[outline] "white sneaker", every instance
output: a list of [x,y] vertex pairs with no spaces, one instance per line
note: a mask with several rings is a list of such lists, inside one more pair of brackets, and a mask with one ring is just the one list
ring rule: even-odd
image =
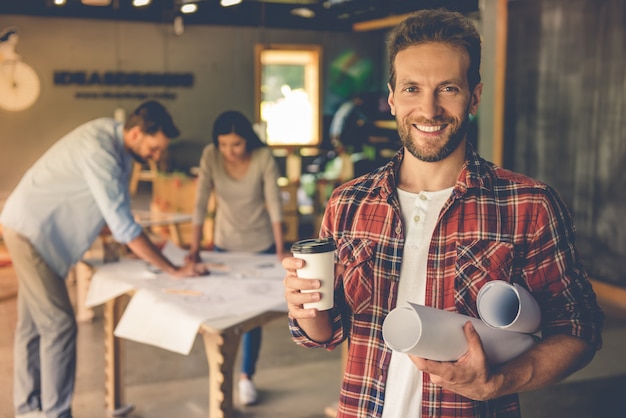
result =
[[245,406],[252,405],[256,403],[258,399],[257,400],[258,395],[254,384],[251,380],[247,379],[239,379],[239,395],[240,403]]

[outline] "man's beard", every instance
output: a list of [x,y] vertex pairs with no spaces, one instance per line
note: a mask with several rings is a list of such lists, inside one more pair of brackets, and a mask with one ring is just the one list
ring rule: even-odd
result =
[[[458,127],[451,132],[446,138],[435,140],[439,142],[445,141],[435,153],[430,153],[425,149],[419,148],[416,143],[411,137],[410,132],[410,128],[402,124],[400,120],[397,120],[400,138],[403,145],[415,158],[425,162],[437,162],[443,160],[454,152],[464,139],[467,133],[469,125],[469,112],[465,116]],[[442,124],[450,124],[451,121],[429,121],[427,124],[435,125]]]
[[147,160],[136,153],[132,150],[129,150],[129,152],[133,159],[137,162],[141,164],[143,164],[147,163]]

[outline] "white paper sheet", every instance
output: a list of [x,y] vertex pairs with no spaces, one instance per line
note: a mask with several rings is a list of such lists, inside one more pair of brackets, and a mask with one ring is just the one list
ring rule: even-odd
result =
[[135,280],[151,280],[156,278],[156,274],[150,271],[148,266],[143,260],[137,260],[130,259],[119,262],[102,264],[96,267],[96,270],[90,282],[85,304],[88,307],[93,307],[104,303],[137,287]]
[[[133,289],[138,290],[125,311],[115,332],[116,336],[149,344],[183,354],[188,354],[200,325],[219,318],[238,317],[274,310],[287,311],[282,282],[285,272],[275,255],[261,255],[245,253],[219,253],[207,252],[201,254],[203,261],[225,267],[220,271],[214,271],[207,276],[178,279],[163,273],[157,274],[150,272],[151,268],[142,260],[123,260],[117,263],[104,264],[97,269],[91,281],[88,298],[89,306],[94,306]],[[187,253],[173,245],[165,245],[164,252],[175,263]]]
[[171,304],[159,296],[158,292],[143,289],[138,291],[130,301],[114,332],[115,336],[155,346],[185,355],[189,354],[199,327],[202,321],[175,304]]
[[[281,283],[286,273],[276,256],[272,254],[253,254],[233,252],[228,253],[208,252],[202,252],[201,257],[202,261],[207,264],[212,274],[230,274],[233,276],[243,278],[264,278],[279,279]],[[211,265],[223,266],[220,268],[211,269]]]

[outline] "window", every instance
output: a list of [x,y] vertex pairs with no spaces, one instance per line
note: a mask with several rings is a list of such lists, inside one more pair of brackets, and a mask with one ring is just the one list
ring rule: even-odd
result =
[[320,95],[320,65],[321,47],[312,45],[257,45],[255,50],[256,56],[256,83],[256,120],[265,124],[267,144],[274,146],[317,146],[321,140]]

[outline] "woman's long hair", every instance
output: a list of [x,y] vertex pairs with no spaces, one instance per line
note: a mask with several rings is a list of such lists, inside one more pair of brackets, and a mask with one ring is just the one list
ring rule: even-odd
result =
[[254,150],[266,146],[266,144],[262,142],[254,130],[251,123],[241,112],[229,110],[224,112],[217,117],[214,123],[212,135],[215,146],[219,147],[218,136],[234,133],[245,139],[246,143],[246,152],[250,153]]

